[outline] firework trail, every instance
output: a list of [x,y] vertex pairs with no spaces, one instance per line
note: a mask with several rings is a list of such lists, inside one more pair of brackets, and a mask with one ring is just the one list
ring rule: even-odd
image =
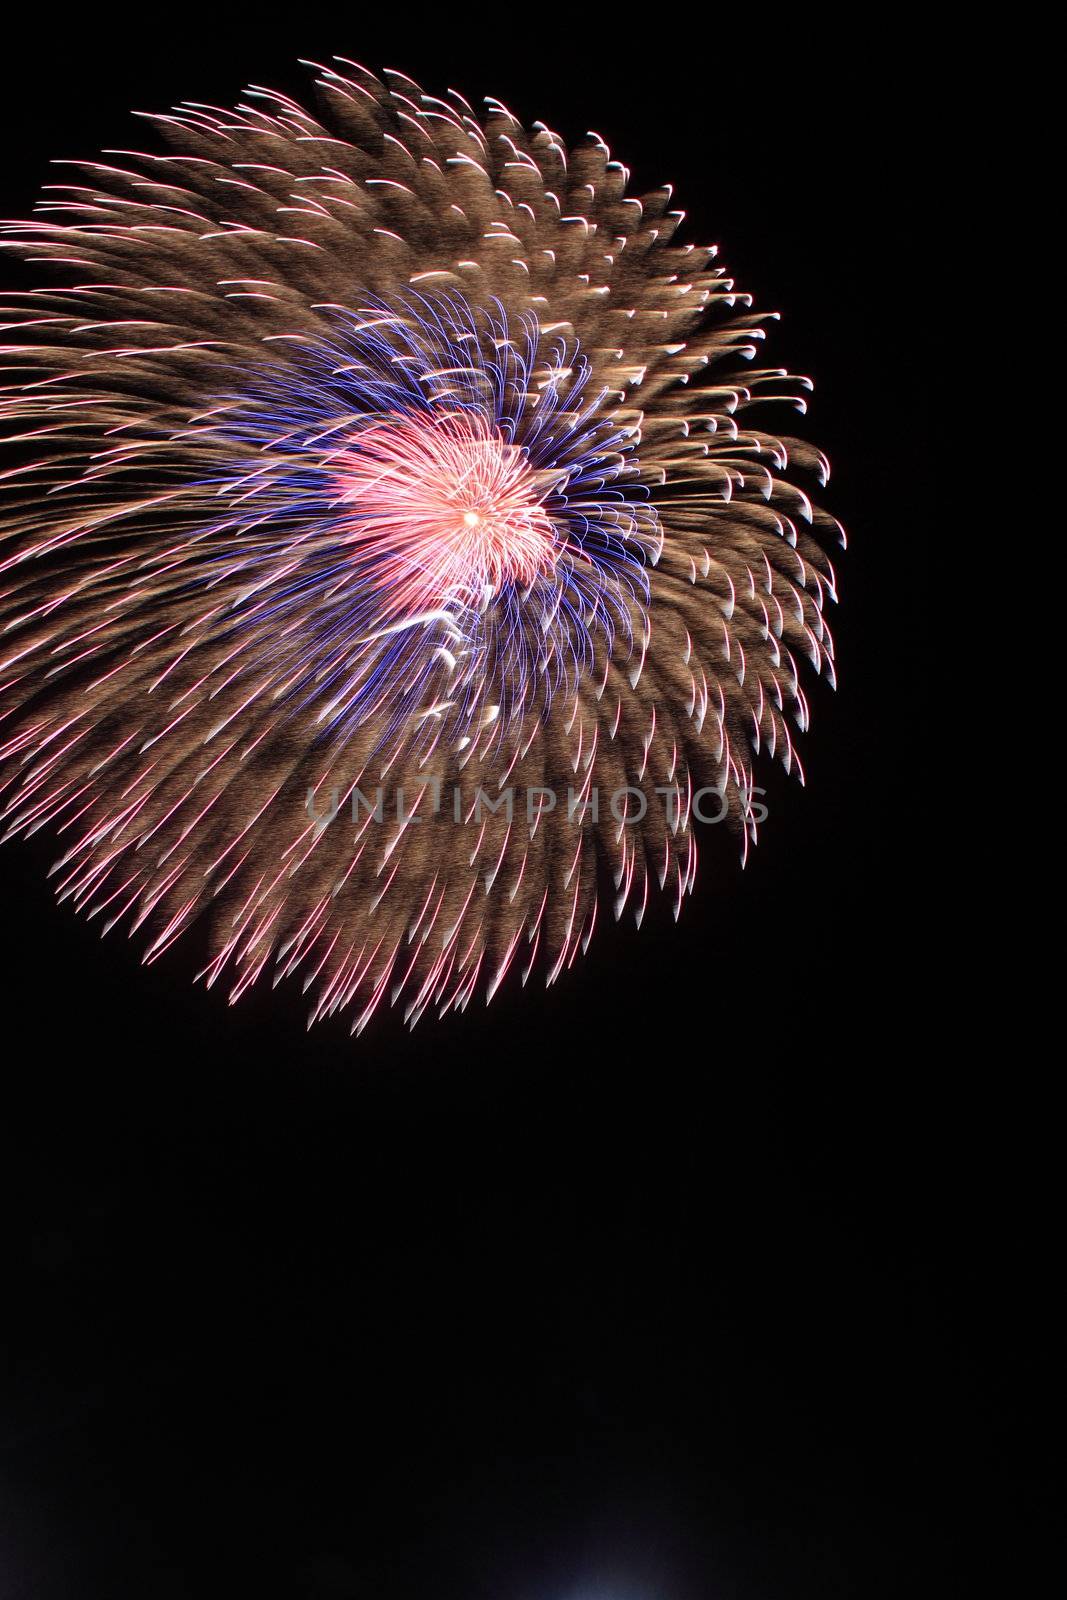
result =
[[144,928],[152,960],[203,914],[210,931],[209,982],[228,972],[234,999],[268,967],[315,990],[313,1017],[348,1007],[358,1029],[382,1001],[400,1001],[408,1021],[493,993],[512,962],[553,979],[590,941],[601,891],[640,918],[655,884],[681,902],[695,880],[694,797],[713,787],[748,840],[755,753],[797,762],[790,727],[808,722],[797,658],[832,676],[832,644],[821,613],[835,581],[819,537],[840,530],[786,474],[827,471],[810,445],[748,426],[751,407],[776,399],[803,408],[804,381],[756,364],[764,323],[704,248],[670,243],[681,219],[667,190],[630,198],[626,172],[595,133],[571,152],[541,123],[528,132],[495,100],[480,120],[456,92],[435,99],[404,77],[343,62],[318,70],[319,114],[258,87],[233,111],[190,103],[150,120],[163,149],[66,164],[31,221],[6,226],[4,248],[52,268],[50,286],[4,296],[0,435],[9,459],[0,514],[0,758],[9,835],[48,828],[62,840],[58,893],[108,927]]

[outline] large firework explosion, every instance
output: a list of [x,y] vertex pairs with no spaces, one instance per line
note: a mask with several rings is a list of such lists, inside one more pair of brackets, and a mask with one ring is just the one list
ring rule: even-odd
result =
[[553,979],[590,941],[605,884],[613,911],[642,913],[654,884],[681,902],[695,881],[695,797],[715,789],[746,843],[755,830],[753,755],[763,750],[796,764],[791,727],[808,721],[797,657],[833,674],[823,609],[834,575],[816,534],[839,532],[788,474],[827,468],[811,445],[747,425],[752,407],[783,400],[803,409],[803,381],[756,363],[765,324],[704,247],[671,244],[681,219],[668,190],[628,197],[626,172],[595,133],[570,152],[542,123],[527,131],[495,100],[480,119],[460,95],[428,96],[406,77],[344,62],[318,70],[319,114],[258,87],[234,111],[189,103],[151,121],[170,153],[111,152],[105,161],[68,163],[30,221],[7,226],[5,249],[54,268],[49,286],[4,297],[2,437],[11,455],[0,524],[3,746],[9,835],[50,827],[63,841],[58,891],[103,924],[146,929],[151,960],[204,913],[210,925],[209,982],[228,971],[235,998],[268,966],[315,989],[313,1017],[347,1007],[360,1028],[383,999],[400,1001],[409,1020],[493,993],[512,962]]

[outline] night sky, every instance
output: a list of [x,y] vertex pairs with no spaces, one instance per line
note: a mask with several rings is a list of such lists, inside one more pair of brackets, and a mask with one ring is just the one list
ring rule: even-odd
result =
[[[834,463],[825,502],[851,533],[836,616],[840,691],[814,687],[804,787],[764,766],[770,816],[744,871],[727,836],[703,838],[699,884],[676,927],[666,906],[635,929],[601,926],[588,956],[551,991],[508,983],[492,1005],[408,1032],[385,1013],[355,1042],[341,1019],[307,1030],[299,985],[256,989],[236,1007],[194,985],[196,939],[145,971],[137,945],[57,909],[44,875],[57,850],[42,837],[0,853],[5,1039],[0,1165],[5,1227],[0,1422],[0,1592],[6,1600],[169,1600],[212,1593],[314,1600],[783,1600],[963,1595],[964,1526],[999,1473],[998,1518],[1023,1562],[1055,1493],[1041,1366],[1057,1346],[1042,1308],[1045,1237],[1011,1216],[1046,1216],[1053,1184],[1017,1144],[1007,1092],[999,1148],[984,1145],[973,1059],[945,990],[956,909],[941,867],[946,815],[939,771],[953,689],[927,642],[941,625],[931,555],[947,531],[932,490],[938,437],[934,241],[952,158],[933,144],[933,66],[900,38],[835,36],[814,20],[771,37],[770,23],[686,10],[572,23],[573,9],[509,7],[429,25],[416,13],[332,25],[183,9],[160,37],[111,23],[69,25],[28,18],[24,52],[3,66],[3,215],[25,214],[55,157],[137,142],[128,108],[161,109],[182,97],[227,104],[248,79],[303,94],[296,57],[341,54],[504,103],[573,139],[594,127],[633,170],[633,191],[672,180],[691,241],[715,240],[742,287],[783,313],[767,355],[817,382],[806,432]],[[988,1365],[979,1344],[992,1328],[1001,1360]]]

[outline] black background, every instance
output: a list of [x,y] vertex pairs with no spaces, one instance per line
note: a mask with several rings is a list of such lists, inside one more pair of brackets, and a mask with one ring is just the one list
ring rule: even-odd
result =
[[[299,991],[253,992],[236,1008],[190,984],[196,959],[179,951],[147,972],[128,942],[105,941],[50,898],[47,840],[5,847],[3,876],[5,1319],[10,1378],[0,1430],[0,1592],[15,1599],[277,1595],[333,1600],[715,1600],[964,1593],[960,1567],[994,1472],[999,1520],[1023,1560],[1052,1496],[1052,1464],[1028,1376],[1054,1343],[1030,1292],[1043,1264],[1041,1235],[1011,1219],[1026,1163],[1006,1120],[999,1149],[983,1149],[974,1058],[944,997],[954,944],[952,902],[940,868],[946,815],[934,751],[953,692],[929,653],[936,389],[927,358],[937,281],[933,242],[962,131],[945,123],[931,50],[878,27],[854,35],[813,18],[772,33],[769,22],[658,7],[643,18],[516,6],[439,21],[251,17],[216,9],[127,24],[35,24],[3,70],[4,212],[25,214],[56,157],[136,141],[127,108],[159,109],[182,97],[226,104],[249,79],[302,93],[298,56],[340,53],[504,103],[574,139],[594,127],[633,169],[635,190],[672,180],[693,241],[717,240],[741,285],[784,314],[769,353],[817,380],[809,431],[835,464],[826,502],[851,531],[837,631],[841,690],[815,690],[805,788],[768,773],[770,818],[743,874],[728,840],[707,839],[698,890],[681,917],[601,933],[586,960],[553,990],[507,988],[490,1009],[407,1032],[387,1015],[353,1043],[342,1021],[306,1031]],[[997,1367],[979,1355],[983,1333],[1007,1338],[1019,1315],[1024,1332]]]

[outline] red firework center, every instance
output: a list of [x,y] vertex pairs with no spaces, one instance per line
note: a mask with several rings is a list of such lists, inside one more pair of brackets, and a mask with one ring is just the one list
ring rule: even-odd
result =
[[522,448],[511,444],[479,413],[460,411],[438,415],[397,417],[360,433],[357,445],[334,462],[342,487],[341,503],[352,512],[347,534],[352,543],[374,555],[386,611],[394,615],[416,615],[449,600],[472,606],[484,604],[510,582],[523,589],[553,569],[560,541],[543,506],[537,480]]

